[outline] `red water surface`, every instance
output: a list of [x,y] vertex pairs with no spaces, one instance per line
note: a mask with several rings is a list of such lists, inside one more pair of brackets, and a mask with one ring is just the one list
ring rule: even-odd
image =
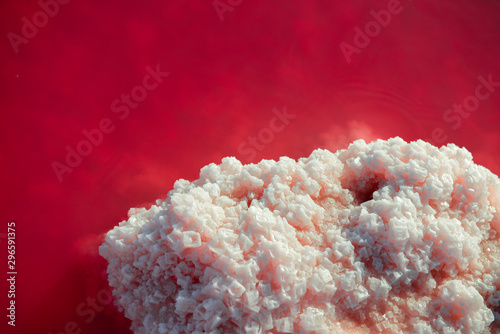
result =
[[[3,0],[0,4],[1,66],[0,110],[2,114],[0,137],[0,173],[1,180],[0,243],[5,260],[7,223],[15,221],[17,247],[16,328],[8,327],[9,333],[128,333],[129,323],[107,302],[105,264],[96,251],[104,233],[126,218],[128,208],[149,204],[165,196],[177,178],[196,179],[200,168],[225,156],[235,156],[246,163],[284,155],[299,159],[318,147],[336,150],[361,137],[367,140],[400,136],[407,141],[425,139],[439,145],[452,142],[471,150],[476,162],[500,174],[500,122],[500,61],[500,1],[365,1],[361,2],[226,0],[211,2],[61,0],[57,7],[50,1]],[[67,167],[67,151],[79,148],[90,154],[72,161],[73,167]],[[119,99],[133,91],[142,101],[127,108]],[[446,111],[465,101],[470,104],[470,112]],[[86,147],[84,129],[94,134],[95,144]],[[2,309],[7,308],[7,287],[2,279]],[[290,116],[281,124],[275,115],[285,109]],[[342,50],[348,44],[358,50],[346,57]],[[46,2],[53,18],[39,13]],[[36,20],[38,31],[24,27]],[[150,74],[156,70],[165,74],[157,75],[157,83]],[[492,80],[490,91],[481,81]],[[144,78],[150,90],[141,89]],[[481,99],[473,100],[477,88]],[[4,313],[1,326],[7,325]],[[370,36],[359,35],[367,29]]]

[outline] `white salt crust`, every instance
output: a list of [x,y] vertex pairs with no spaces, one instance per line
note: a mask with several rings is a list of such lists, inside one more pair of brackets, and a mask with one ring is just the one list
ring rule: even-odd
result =
[[319,149],[306,158],[295,160],[283,156],[279,161],[264,160],[257,164],[242,165],[236,158],[225,158],[220,165],[210,164],[202,169],[198,181],[178,180],[165,201],[159,201],[149,209],[131,209],[130,218],[109,232],[99,252],[108,262],[109,281],[117,304],[131,321],[135,333],[394,333],[498,333],[500,321],[500,179],[483,167],[473,164],[471,153],[452,144],[438,148],[422,141],[407,143],[399,138],[367,144],[362,139],[335,153]]

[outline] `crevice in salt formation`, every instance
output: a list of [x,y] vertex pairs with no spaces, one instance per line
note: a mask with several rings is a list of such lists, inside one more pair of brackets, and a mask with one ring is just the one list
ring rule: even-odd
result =
[[436,281],[436,285],[439,286],[444,282],[442,281],[444,281],[449,279],[449,275],[444,272],[443,270],[445,266],[444,264],[441,264],[437,267],[429,271],[433,279]]
[[374,192],[378,190],[381,186],[382,180],[376,179],[374,181],[370,181],[364,189],[360,189],[356,194],[355,201],[356,201],[358,205],[360,205],[373,199],[373,196]]
[[251,205],[251,203],[254,199],[258,201],[261,199],[263,192],[262,190],[257,192],[252,192],[248,193],[246,197],[247,205],[249,208]]
[[254,199],[258,201],[260,201],[263,195],[265,187],[262,188],[248,189],[240,189],[234,193],[229,195],[229,197],[235,200],[240,201],[246,201],[247,205],[247,207],[250,207],[252,202]]
[[372,198],[375,192],[383,187],[387,182],[382,175],[374,174],[366,175],[344,179],[341,184],[343,188],[348,189],[352,193],[354,200],[353,204],[357,206],[374,199]]

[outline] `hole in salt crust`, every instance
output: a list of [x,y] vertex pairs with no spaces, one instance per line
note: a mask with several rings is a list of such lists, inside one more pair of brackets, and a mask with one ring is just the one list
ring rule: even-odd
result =
[[373,175],[366,175],[356,176],[350,175],[343,180],[342,181],[342,186],[352,191],[353,196],[355,205],[360,205],[373,199],[373,193],[380,189],[386,184],[386,180],[379,176],[371,174]]
[[383,184],[384,184],[382,180],[377,179],[373,179],[373,180],[368,181],[365,187],[366,188],[360,189],[358,190],[355,197],[356,204],[359,205],[368,201],[372,200],[374,192],[380,189]]

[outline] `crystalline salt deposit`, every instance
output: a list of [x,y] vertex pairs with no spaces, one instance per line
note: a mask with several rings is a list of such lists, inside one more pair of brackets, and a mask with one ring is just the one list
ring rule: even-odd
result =
[[192,182],[178,180],[166,199],[149,208],[129,210],[130,218],[109,232],[99,251],[109,262],[108,273],[116,302],[132,322],[134,333],[488,333],[497,333],[500,325],[500,180],[486,169],[474,164],[470,153],[453,145],[437,148],[422,141],[407,143],[398,137],[385,141],[379,140],[368,144],[360,140],[335,153],[320,149],[297,161],[285,157],[277,161],[265,160],[257,164],[243,165],[234,158],[225,158],[220,165],[212,164],[203,168],[199,179]]

